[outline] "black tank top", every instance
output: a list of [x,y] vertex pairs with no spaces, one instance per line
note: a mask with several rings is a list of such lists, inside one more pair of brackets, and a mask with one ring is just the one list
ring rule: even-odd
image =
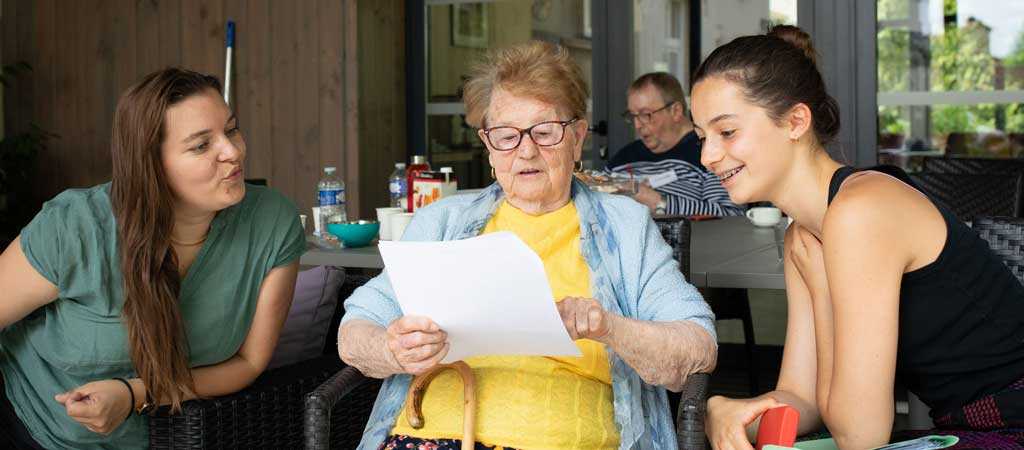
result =
[[[1024,287],[975,231],[957,219],[946,206],[932,199],[945,221],[947,232],[946,241],[937,259],[928,265],[904,274],[901,282],[898,329],[897,379],[931,408],[931,417],[939,417],[974,400],[999,391],[1024,376]],[[863,169],[889,174],[920,191],[903,170],[893,166],[879,166],[867,169],[839,168],[831,178],[828,201],[830,205],[846,178]]]

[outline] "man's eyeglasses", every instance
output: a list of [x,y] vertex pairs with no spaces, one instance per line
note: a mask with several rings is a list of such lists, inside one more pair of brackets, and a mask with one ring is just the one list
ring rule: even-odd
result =
[[637,114],[633,114],[627,110],[622,113],[621,116],[625,123],[632,125],[637,121],[642,124],[647,124],[652,120],[652,116],[656,113],[666,109],[677,102],[673,101],[666,104],[662,107],[650,112]]
[[520,144],[524,135],[528,134],[535,144],[542,147],[555,146],[563,141],[566,127],[577,122],[578,118],[574,118],[568,121],[552,121],[542,122],[525,129],[509,126],[501,126],[484,129],[483,133],[487,136],[488,141],[495,150],[502,151],[508,151],[516,149]]

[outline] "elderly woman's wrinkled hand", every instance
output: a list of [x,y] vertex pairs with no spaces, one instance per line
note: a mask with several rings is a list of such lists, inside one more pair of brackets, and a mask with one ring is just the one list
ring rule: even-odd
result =
[[584,339],[590,339],[600,341],[608,336],[611,330],[612,315],[606,312],[598,301],[590,298],[567,297],[556,304],[566,329],[573,340]]
[[417,375],[427,372],[438,364],[448,353],[450,345],[447,341],[447,333],[431,320],[425,317],[405,316],[392,322],[386,329],[387,337],[387,346],[399,366],[408,374]]

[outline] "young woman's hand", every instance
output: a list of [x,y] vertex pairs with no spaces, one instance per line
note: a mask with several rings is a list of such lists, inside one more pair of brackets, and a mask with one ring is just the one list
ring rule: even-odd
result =
[[103,435],[109,435],[126,420],[130,411],[135,407],[131,403],[131,394],[126,386],[119,380],[103,380],[86,384],[55,396],[55,400],[65,406],[67,415],[74,420],[95,433]]
[[791,236],[794,240],[791,251],[794,263],[813,298],[826,298],[829,292],[828,281],[825,268],[822,244],[812,233],[805,228],[794,223]]
[[746,432],[746,426],[756,420],[768,409],[785,405],[772,397],[766,397],[751,399],[731,399],[720,396],[713,396],[707,400],[706,424],[706,432],[713,450],[753,450]]

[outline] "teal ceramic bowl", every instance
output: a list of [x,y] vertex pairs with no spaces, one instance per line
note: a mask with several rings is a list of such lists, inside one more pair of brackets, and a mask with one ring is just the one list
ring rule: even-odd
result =
[[358,220],[344,222],[332,223],[327,223],[328,232],[336,237],[343,242],[345,247],[360,247],[368,245],[378,234],[380,225],[378,221]]

